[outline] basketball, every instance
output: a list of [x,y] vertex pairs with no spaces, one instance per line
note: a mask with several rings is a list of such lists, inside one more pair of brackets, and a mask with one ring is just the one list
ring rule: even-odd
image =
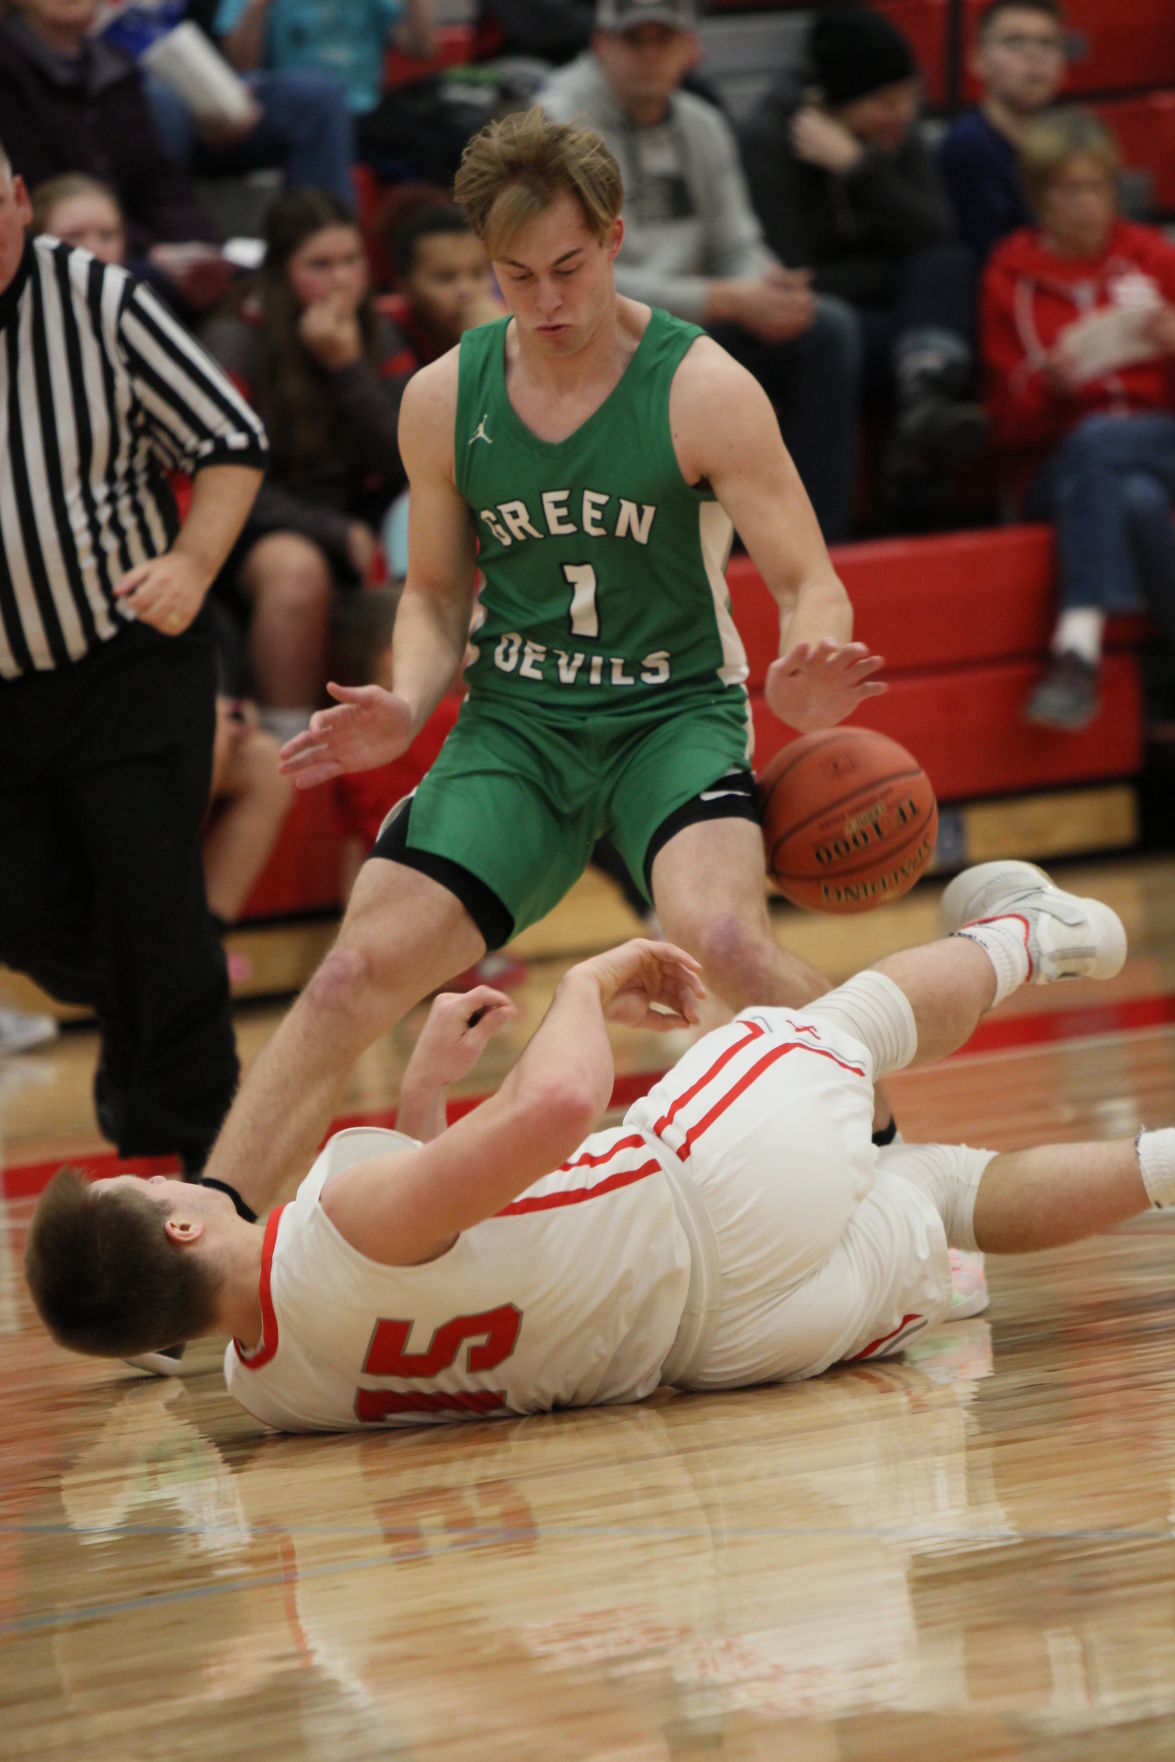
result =
[[836,727],[797,738],[772,759],[758,779],[757,788],[768,875],[782,894],[794,904],[812,910],[840,914],[859,913],[900,897],[912,888],[933,855],[937,833],[937,804],[930,782],[917,760],[895,740],[869,729]]

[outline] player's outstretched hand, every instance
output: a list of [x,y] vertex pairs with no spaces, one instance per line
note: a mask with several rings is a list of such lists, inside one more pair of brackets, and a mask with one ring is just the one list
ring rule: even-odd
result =
[[404,1085],[412,1078],[422,1080],[433,1086],[445,1088],[464,1077],[474,1068],[490,1039],[503,1029],[517,1014],[516,1006],[506,995],[483,984],[463,993],[440,993],[434,1000],[405,1072]]
[[280,770],[292,778],[297,788],[308,789],[345,773],[370,769],[400,756],[417,733],[412,712],[406,700],[376,685],[348,686],[331,683],[326,688],[337,701],[336,707],[315,712],[307,729],[286,743],[280,754]]
[[824,639],[814,644],[801,642],[771,664],[766,677],[765,696],[769,708],[781,720],[800,732],[812,732],[834,725],[852,713],[865,699],[885,693],[889,686],[874,677],[884,665],[883,657],[871,654],[863,643],[840,644]]
[[574,970],[591,978],[598,987],[605,1019],[628,1026],[665,1031],[699,1022],[698,1000],[706,995],[698,960],[671,943],[637,938],[580,964]]

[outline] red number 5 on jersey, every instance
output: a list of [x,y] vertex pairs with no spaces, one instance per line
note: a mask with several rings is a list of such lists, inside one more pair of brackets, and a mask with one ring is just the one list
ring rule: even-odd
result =
[[[375,1325],[363,1367],[364,1375],[410,1379],[429,1379],[452,1367],[464,1342],[471,1341],[464,1365],[470,1373],[492,1370],[511,1356],[515,1348],[523,1314],[516,1306],[507,1304],[479,1314],[455,1317],[437,1328],[426,1352],[410,1353],[404,1350],[413,1326],[412,1320],[380,1319]],[[366,1423],[377,1423],[396,1414],[433,1411],[492,1412],[506,1405],[503,1391],[471,1391],[463,1393],[412,1392],[357,1389],[354,1408],[357,1418]]]

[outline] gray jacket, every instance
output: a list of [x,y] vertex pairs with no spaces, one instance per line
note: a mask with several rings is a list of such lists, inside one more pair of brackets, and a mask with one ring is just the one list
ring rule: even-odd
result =
[[581,123],[597,129],[618,161],[624,182],[625,237],[615,272],[620,293],[661,307],[687,320],[700,323],[709,280],[757,276],[777,261],[764,242],[759,223],[751,207],[732,130],[716,107],[686,91],[674,94],[666,124],[639,129],[621,108],[595,56],[589,51],[555,73],[539,93],[539,102],[552,120]]

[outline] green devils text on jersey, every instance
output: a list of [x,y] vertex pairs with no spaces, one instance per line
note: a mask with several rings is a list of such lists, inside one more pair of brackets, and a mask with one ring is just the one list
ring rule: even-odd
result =
[[545,442],[529,430],[508,402],[505,374],[506,318],[469,331],[461,340],[455,443],[456,484],[471,510],[484,580],[480,622],[472,639],[478,656],[465,675],[474,700],[523,705],[554,716],[672,710],[743,691],[748,667],[733,621],[724,574],[732,535],[730,521],[707,485],[691,487],[682,476],[669,431],[669,395],[674,372],[701,330],[655,308],[625,372],[599,408],[563,442]]

